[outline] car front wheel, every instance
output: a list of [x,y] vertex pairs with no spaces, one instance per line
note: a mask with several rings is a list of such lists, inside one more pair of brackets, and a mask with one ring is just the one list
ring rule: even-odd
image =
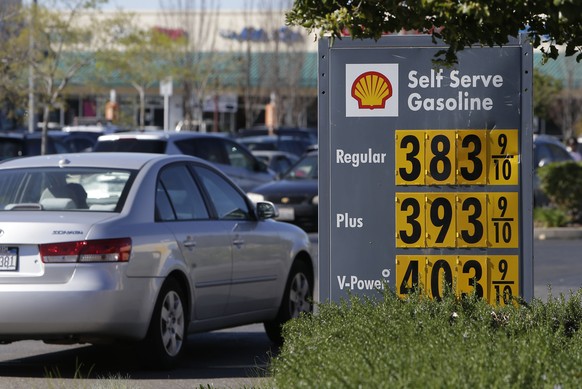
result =
[[156,303],[146,338],[143,342],[144,349],[142,355],[147,366],[151,368],[164,369],[168,369],[174,367],[178,361],[183,351],[187,335],[187,314],[185,308],[185,302],[184,293],[178,282],[174,279],[169,278],[164,284],[161,290]]
[[270,340],[279,346],[283,343],[282,330],[282,326],[291,319],[298,317],[302,313],[308,313],[312,312],[313,290],[313,276],[307,265],[302,262],[296,262],[291,269],[284,293],[279,312],[275,320],[269,321],[264,323],[265,330]]

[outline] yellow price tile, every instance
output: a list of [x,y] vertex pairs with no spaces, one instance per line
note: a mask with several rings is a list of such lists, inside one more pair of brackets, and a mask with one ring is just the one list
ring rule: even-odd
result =
[[470,255],[459,255],[457,263],[457,269],[456,290],[458,295],[470,295],[474,293],[481,298],[487,298],[489,294],[489,273],[487,265],[487,257],[482,255],[468,256]]
[[488,258],[488,264],[490,287],[488,298],[488,302],[493,305],[505,305],[515,303],[512,297],[517,297],[519,293],[519,259],[517,255],[490,255]]
[[513,248],[519,248],[519,198],[517,192],[492,192],[488,194],[488,203],[487,207],[488,217],[488,247]]
[[455,205],[456,195],[453,193],[442,193],[432,192],[426,194],[426,220],[425,224],[426,230],[426,247],[455,247],[456,243],[456,228]]
[[519,135],[517,130],[506,129],[502,130],[492,130],[488,131],[488,184],[493,185],[517,185],[519,178]]
[[411,293],[417,289],[423,290],[426,283],[426,259],[424,255],[396,255],[396,272],[395,276],[396,280],[396,292],[398,296],[403,297]]
[[452,288],[454,285],[454,280],[456,268],[457,257],[453,255],[444,255],[440,256],[434,255],[427,256],[426,271],[426,286],[425,290],[431,298],[440,299],[445,296],[445,288]]
[[482,185],[486,184],[487,174],[487,140],[486,131],[482,130],[459,130],[457,133],[457,184],[462,185]]
[[396,247],[425,247],[425,193],[396,193],[395,205],[396,225]]
[[456,132],[452,130],[431,130],[426,132],[425,143],[425,158],[426,180],[426,185],[451,185],[455,184],[456,178],[456,144],[455,140],[456,136]]
[[424,150],[424,131],[404,130],[397,130],[395,134],[395,175],[396,185],[425,185]]
[[487,206],[486,193],[458,193],[456,210],[457,214],[457,247],[486,247],[487,237]]

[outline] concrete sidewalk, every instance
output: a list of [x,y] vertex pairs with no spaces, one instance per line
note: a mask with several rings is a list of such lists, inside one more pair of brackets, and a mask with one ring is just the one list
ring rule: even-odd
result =
[[553,239],[574,240],[578,239],[582,239],[582,227],[560,227],[558,228],[534,228],[534,239],[540,240]]

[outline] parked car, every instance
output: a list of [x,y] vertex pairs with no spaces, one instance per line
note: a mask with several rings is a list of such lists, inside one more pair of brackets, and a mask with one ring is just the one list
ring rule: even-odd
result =
[[298,225],[308,232],[313,232],[318,230],[318,151],[313,151],[308,153],[302,158],[286,173],[278,180],[259,186],[248,193],[249,198],[255,202],[267,201],[275,203],[279,211],[279,215],[276,220],[284,221]]
[[235,141],[225,136],[217,134],[190,132],[140,131],[127,132],[103,135],[98,138],[94,151],[99,152],[121,151],[128,152],[146,152],[172,154],[184,154],[198,157],[206,160],[214,164],[238,184],[243,190],[247,191],[261,184],[272,181],[277,175],[260,161],[247,149]]
[[176,364],[184,350],[188,333],[262,322],[269,337],[275,342],[281,343],[281,324],[312,309],[314,270],[309,237],[300,228],[273,220],[277,213],[273,204],[268,202],[253,203],[226,175],[204,160],[184,155],[163,155],[148,153],[82,153],[12,159],[0,165],[0,213],[2,221],[0,240],[0,344],[27,339],[72,343],[133,342],[139,355],[150,367],[167,368]]
[[289,170],[299,159],[297,155],[290,153],[282,151],[274,150],[254,150],[250,152],[260,160],[267,164],[268,167],[272,170],[279,176]]
[[541,190],[539,178],[536,172],[538,168],[550,163],[568,161],[573,161],[573,157],[572,157],[563,143],[553,136],[545,135],[534,135],[533,145],[534,157],[534,173],[533,177],[534,195],[534,206],[540,206],[547,205],[549,201],[545,193]]
[[[41,154],[41,143],[42,132],[36,132],[32,133],[24,132],[9,132],[0,134],[0,160],[10,159],[16,157],[39,155]],[[46,154],[52,154],[74,152],[90,151],[98,138],[95,134],[77,133],[68,133],[56,130],[47,132],[47,143]]]
[[240,129],[237,133],[237,137],[240,138],[256,136],[272,135],[283,136],[291,136],[303,139],[312,144],[316,144],[318,141],[318,135],[317,128],[289,127],[280,127],[272,129],[265,126],[257,126],[255,127]]
[[[0,159],[4,160],[19,157],[33,155],[40,155],[41,151],[41,140],[40,133],[14,132],[0,133]],[[49,137],[47,145],[47,153],[51,154],[68,151],[65,145],[58,141],[55,141]]]
[[260,136],[244,137],[238,138],[238,142],[242,144],[252,151],[259,150],[284,151],[299,156],[303,155],[308,148],[314,144],[306,138],[302,138],[289,135],[262,135]]

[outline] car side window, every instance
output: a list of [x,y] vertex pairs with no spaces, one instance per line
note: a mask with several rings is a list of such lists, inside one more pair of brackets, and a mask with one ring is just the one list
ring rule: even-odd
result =
[[182,153],[189,155],[195,156],[210,162],[228,165],[229,163],[227,154],[225,153],[225,149],[220,139],[208,138],[197,138],[195,139],[186,139],[178,141],[175,144]]
[[166,168],[160,173],[157,184],[156,193],[156,216],[157,220],[165,221],[176,220],[192,220],[209,219],[209,214],[201,193],[188,168],[184,165],[173,165]]
[[243,196],[228,182],[222,177],[209,169],[199,166],[195,166],[194,169],[199,176],[203,184],[206,189],[220,219],[243,220],[250,219],[251,215],[248,205]]
[[230,165],[246,169],[250,171],[254,171],[255,165],[255,160],[244,150],[238,145],[236,143],[225,140],[224,144],[229,161]]

